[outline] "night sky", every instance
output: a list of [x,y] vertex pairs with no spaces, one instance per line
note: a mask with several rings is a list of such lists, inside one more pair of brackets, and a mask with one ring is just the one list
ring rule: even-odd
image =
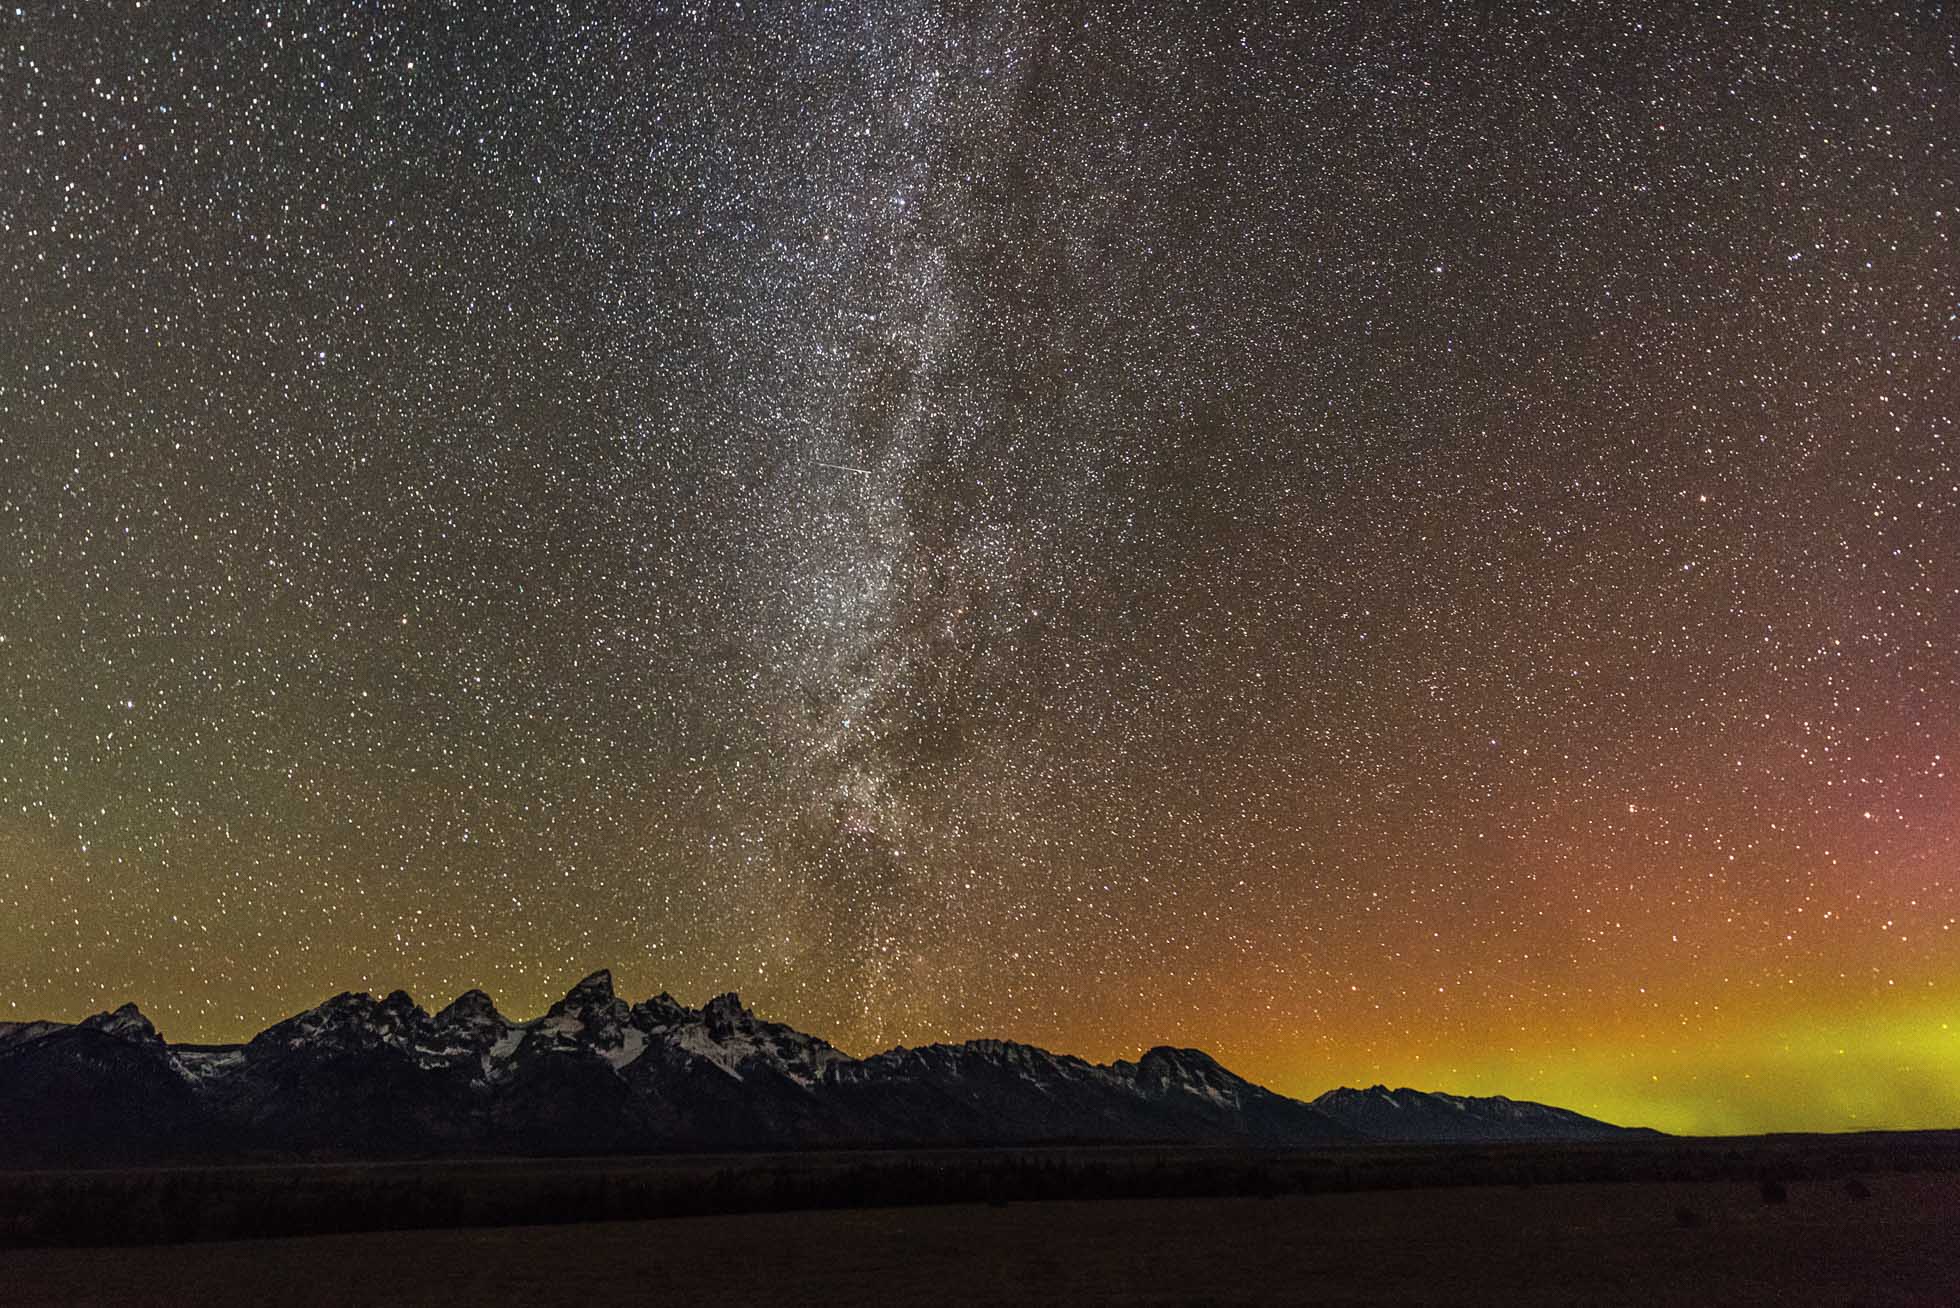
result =
[[873,3],[140,4],[0,8],[0,1018],[77,1017],[135,997],[172,1040],[235,1040],[342,989],[407,989],[431,1007],[476,984],[528,1017],[599,965],[633,998],[723,992],[853,1051],[993,1034],[1103,1059],[1189,1044],[1288,1094],[1376,1082],[1530,1098],[1680,1131],[1960,1124],[1960,17],[1937,4],[1648,5],[1526,6],[1123,6]]

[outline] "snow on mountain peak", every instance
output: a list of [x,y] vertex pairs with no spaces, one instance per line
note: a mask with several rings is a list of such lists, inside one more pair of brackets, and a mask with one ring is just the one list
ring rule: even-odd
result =
[[1354,1140],[1473,1141],[1614,1138],[1623,1129],[1529,1101],[1429,1094],[1405,1088],[1338,1089],[1307,1105],[1244,1081],[1201,1050],[1162,1046],[1108,1066],[1006,1040],[896,1048],[860,1061],[795,1028],[758,1017],[730,991],[693,1010],[664,993],[631,1007],[616,995],[609,970],[584,978],[542,1016],[511,1023],[482,990],[468,990],[431,1018],[407,993],[344,993],[270,1027],[244,1046],[167,1046],[133,1004],[80,1023],[0,1023],[0,1067],[119,1077],[162,1073],[251,1148],[371,1147],[381,1150],[635,1148],[716,1144],[1092,1139],[1299,1142]]
[[632,1010],[634,1022],[643,1029],[652,1030],[671,1026],[694,1018],[698,1015],[664,991],[658,995],[634,1006]]
[[1134,1075],[1137,1086],[1147,1093],[1160,1096],[1175,1091],[1193,1094],[1221,1105],[1230,1106],[1238,1104],[1244,1082],[1202,1051],[1160,1046],[1146,1051],[1135,1066]]
[[553,1009],[558,1009],[576,1006],[582,1007],[597,1004],[608,1004],[616,1000],[612,975],[609,969],[601,968],[579,981]]
[[454,1026],[503,1025],[507,1023],[488,994],[480,989],[473,988],[462,993],[436,1015],[435,1020],[439,1026],[448,1027]]
[[128,1002],[113,1011],[97,1014],[84,1020],[81,1026],[123,1039],[139,1043],[160,1045],[164,1043],[154,1026],[134,1002]]
[[708,1001],[701,1011],[711,1030],[723,1035],[753,1024],[753,1015],[742,1005],[739,995],[734,992],[725,992]]

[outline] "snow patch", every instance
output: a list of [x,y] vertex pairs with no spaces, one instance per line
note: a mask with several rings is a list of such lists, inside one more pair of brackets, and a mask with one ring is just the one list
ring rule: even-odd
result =
[[749,1049],[726,1046],[714,1040],[703,1025],[689,1025],[679,1029],[672,1038],[674,1044],[685,1052],[711,1063],[738,1081],[743,1079],[737,1067]]
[[513,1026],[504,1033],[490,1048],[485,1055],[486,1068],[489,1063],[505,1061],[513,1055],[529,1033],[528,1027],[520,1026]]
[[550,1016],[540,1019],[532,1025],[532,1029],[542,1034],[566,1038],[575,1038],[577,1033],[585,1029],[582,1017],[571,1014],[564,1014],[554,1017]]
[[648,1037],[636,1027],[627,1026],[624,1030],[622,1043],[618,1047],[602,1051],[601,1056],[616,1070],[622,1069],[634,1062],[645,1052]]
[[227,1050],[198,1050],[172,1049],[171,1054],[188,1079],[195,1083],[201,1083],[222,1077],[244,1065],[246,1057],[244,1050],[240,1048]]

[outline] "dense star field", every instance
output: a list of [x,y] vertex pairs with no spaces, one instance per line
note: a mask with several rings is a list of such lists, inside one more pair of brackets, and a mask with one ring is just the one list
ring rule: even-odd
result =
[[0,1018],[79,1016],[136,997],[170,1039],[238,1039],[337,990],[406,988],[432,1006],[475,984],[524,1017],[603,964],[631,997],[725,991],[849,1050],[995,1034],[1104,1059],[1176,1042],[1294,1095],[1369,1081],[1535,1098],[1679,1131],[1960,1125],[1960,17],[1940,4],[1597,6],[1550,20],[1507,6],[1144,7],[943,3],[402,3],[20,5],[0,18]]

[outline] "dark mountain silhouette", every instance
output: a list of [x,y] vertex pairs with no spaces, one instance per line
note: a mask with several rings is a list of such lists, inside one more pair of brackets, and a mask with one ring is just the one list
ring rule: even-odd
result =
[[539,1019],[514,1023],[482,991],[468,991],[432,1017],[406,994],[341,994],[238,1045],[168,1045],[133,1004],[77,1023],[0,1023],[0,1164],[99,1165],[221,1157],[404,1157],[949,1144],[1013,1145],[1068,1141],[1314,1146],[1381,1140],[1603,1139],[1625,1130],[1544,1105],[1384,1090],[1332,1092],[1309,1105],[1246,1082],[1200,1051],[1162,1047],[1107,1066],[1017,1043],[982,1039],[851,1058],[821,1039],[757,1017],[730,993],[693,1010],[665,994],[628,1005],[604,970],[584,979]]
[[1362,1091],[1344,1087],[1323,1094],[1311,1102],[1322,1112],[1372,1139],[1401,1142],[1563,1141],[1604,1140],[1651,1133],[1617,1126],[1561,1108],[1503,1097],[1465,1097],[1403,1088],[1394,1090],[1378,1085]]

